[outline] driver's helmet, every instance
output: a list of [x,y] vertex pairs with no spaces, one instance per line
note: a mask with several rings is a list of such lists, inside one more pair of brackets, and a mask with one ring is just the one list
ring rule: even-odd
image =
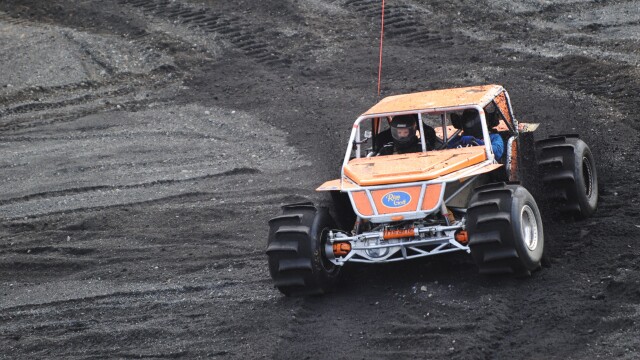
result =
[[418,116],[414,114],[409,114],[407,115],[400,115],[393,117],[393,118],[390,124],[391,132],[395,146],[399,148],[404,148],[409,147],[417,143],[417,137],[416,132]]
[[462,127],[464,135],[468,135],[472,136],[476,138],[481,138],[483,137],[481,120],[478,111],[475,109],[465,109],[462,115]]

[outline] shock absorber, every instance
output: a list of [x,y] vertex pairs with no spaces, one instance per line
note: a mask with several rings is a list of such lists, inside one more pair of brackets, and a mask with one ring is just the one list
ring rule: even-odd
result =
[[451,225],[456,222],[456,220],[453,214],[446,206],[443,201],[441,208],[441,211],[444,218],[447,223],[447,225]]

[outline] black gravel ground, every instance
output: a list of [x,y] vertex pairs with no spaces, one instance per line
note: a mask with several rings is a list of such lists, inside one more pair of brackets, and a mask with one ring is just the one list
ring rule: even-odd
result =
[[556,218],[552,209],[543,203],[546,251],[543,269],[524,279],[480,276],[470,258],[451,256],[390,265],[348,267],[336,293],[318,298],[286,298],[273,288],[265,256],[268,218],[278,215],[280,205],[305,199],[320,200],[312,189],[337,175],[352,121],[376,101],[380,0],[189,1],[185,0],[1,0],[0,5],[0,333],[0,358],[307,358],[602,359],[640,357],[640,265],[637,244],[640,240],[640,126],[637,107],[640,100],[640,1],[387,0],[382,96],[421,90],[492,83],[507,87],[519,120],[540,123],[539,136],[578,131],[594,152],[600,177],[600,206],[594,217],[583,221]]

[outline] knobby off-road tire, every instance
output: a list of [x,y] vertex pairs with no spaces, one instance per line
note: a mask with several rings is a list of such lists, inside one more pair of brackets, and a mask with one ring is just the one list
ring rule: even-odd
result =
[[541,185],[538,179],[538,166],[536,158],[534,132],[521,132],[518,137],[517,164],[517,179],[509,179],[513,181],[519,181],[536,199],[539,194]]
[[588,146],[576,136],[554,136],[536,143],[538,151],[537,157],[539,169],[543,184],[543,189],[548,198],[557,202],[559,211],[564,214],[573,216],[577,218],[586,218],[592,215],[596,209],[598,200],[598,182],[594,159]]
[[467,228],[471,253],[482,274],[514,274],[518,276],[526,276],[540,267],[543,253],[544,241],[543,228],[540,213],[535,200],[525,188],[519,185],[500,183],[487,185],[477,188],[471,199],[467,214]]
[[329,230],[336,228],[327,208],[317,207],[310,203],[283,205],[283,215],[274,218],[269,221],[270,227],[267,250],[270,274],[274,281],[276,287],[287,296],[321,295],[332,290],[339,274],[340,268],[328,261],[324,253],[324,247]]

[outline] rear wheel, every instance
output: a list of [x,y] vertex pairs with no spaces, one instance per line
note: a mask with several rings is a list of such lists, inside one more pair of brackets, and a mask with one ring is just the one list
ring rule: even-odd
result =
[[540,185],[538,180],[538,166],[536,157],[534,133],[530,132],[521,132],[518,136],[517,140],[518,144],[517,153],[516,167],[515,171],[512,171],[513,175],[509,177],[511,181],[520,181],[522,185],[526,187],[534,196],[534,198],[538,198]]
[[283,214],[270,220],[270,229],[267,250],[270,274],[274,281],[276,287],[287,296],[299,296],[323,294],[332,290],[339,274],[340,268],[327,260],[324,250],[329,231],[336,228],[334,222],[326,208],[317,207],[310,203],[303,203],[283,206]]
[[544,187],[545,193],[559,204],[559,210],[563,213],[580,218],[590,217],[596,209],[598,198],[598,182],[594,159],[588,146],[582,140],[575,136],[556,136],[538,142],[536,146],[539,150],[538,157],[538,164]]
[[539,210],[533,197],[523,186],[511,184],[500,183],[483,186],[477,189],[471,199],[467,214],[467,229],[469,236],[469,246],[473,257],[481,272],[485,274],[504,274],[527,275],[540,267],[544,246],[544,239],[543,228]]

